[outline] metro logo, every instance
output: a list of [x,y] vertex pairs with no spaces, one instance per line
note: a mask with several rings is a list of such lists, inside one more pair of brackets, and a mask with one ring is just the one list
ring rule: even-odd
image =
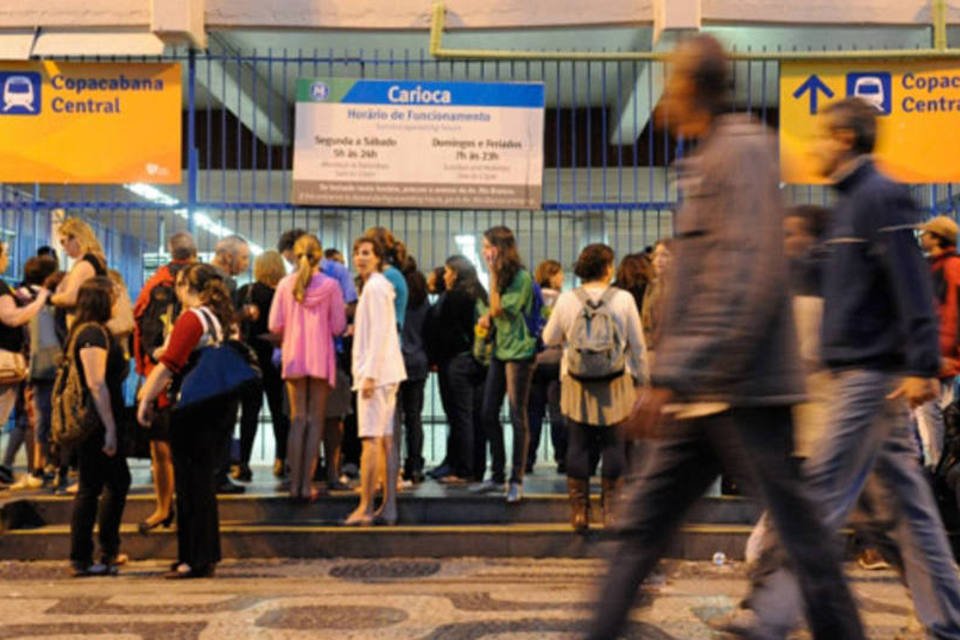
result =
[[25,72],[0,72],[0,110],[0,114],[7,115],[19,115],[36,116],[40,114],[42,109],[42,80],[39,73],[23,71]]

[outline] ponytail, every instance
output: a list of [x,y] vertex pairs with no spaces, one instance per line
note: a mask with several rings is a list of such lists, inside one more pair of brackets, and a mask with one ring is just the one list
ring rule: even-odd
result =
[[294,251],[297,261],[296,279],[293,292],[295,300],[300,303],[304,301],[306,290],[312,279],[313,275],[323,256],[320,241],[313,234],[306,234],[299,237],[294,244]]
[[236,321],[236,316],[229,292],[224,282],[223,276],[211,265],[200,263],[195,263],[186,266],[178,277],[183,278],[190,290],[196,292],[202,304],[210,309],[220,323],[225,335],[229,335]]
[[220,323],[225,335],[229,335],[236,319],[236,314],[228,290],[222,280],[216,279],[209,279],[204,285],[199,294],[200,301],[212,311]]

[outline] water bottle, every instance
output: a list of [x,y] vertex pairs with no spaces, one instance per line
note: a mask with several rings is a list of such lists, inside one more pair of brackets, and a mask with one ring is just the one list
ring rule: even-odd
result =
[[720,567],[724,565],[726,561],[726,555],[721,551],[716,551],[713,555],[712,559],[714,566]]

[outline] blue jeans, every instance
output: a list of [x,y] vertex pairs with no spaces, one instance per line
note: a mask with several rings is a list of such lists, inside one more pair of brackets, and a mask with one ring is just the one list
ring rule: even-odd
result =
[[509,410],[513,433],[513,444],[510,483],[519,483],[523,481],[529,443],[528,412],[528,403],[534,365],[533,359],[518,361],[503,361],[492,358],[487,374],[483,395],[482,411],[483,421],[490,446],[492,461],[491,475],[494,482],[502,483],[506,480],[505,471],[505,459],[504,430],[500,418],[500,412],[505,394],[508,400]]
[[587,638],[594,640],[614,638],[622,630],[639,587],[670,544],[688,509],[713,483],[721,471],[741,470],[750,477],[745,486],[758,488],[801,579],[811,629],[816,640],[860,640],[864,635],[852,596],[842,576],[839,550],[829,543],[829,532],[822,524],[815,504],[804,491],[797,466],[789,461],[792,448],[792,417],[789,406],[777,407],[734,408],[721,414],[666,424],[658,438],[650,439],[638,472],[631,473],[618,514],[619,542],[605,578]]
[[[952,554],[929,484],[921,468],[916,441],[911,432],[908,411],[904,401],[887,401],[886,396],[899,382],[899,378],[886,372],[863,369],[834,373],[835,394],[828,424],[805,467],[812,497],[823,508],[827,527],[834,532],[845,524],[873,470],[882,490],[872,493],[884,495],[897,517],[889,533],[900,549],[906,582],[911,592],[918,618],[936,638],[960,639],[960,587]],[[763,572],[746,602],[767,626],[792,627],[799,617],[800,607],[796,582],[781,562]]]

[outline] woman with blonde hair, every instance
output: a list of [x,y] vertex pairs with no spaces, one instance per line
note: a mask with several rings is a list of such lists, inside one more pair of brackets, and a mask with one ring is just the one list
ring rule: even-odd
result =
[[322,246],[316,236],[306,234],[297,239],[293,247],[297,270],[280,280],[271,306],[268,323],[269,331],[282,337],[282,377],[286,382],[290,408],[290,430],[287,446],[287,458],[291,497],[297,501],[316,498],[311,485],[316,466],[327,396],[336,383],[336,370],[334,337],[343,333],[346,327],[345,307],[342,293],[336,281],[321,272],[320,264],[323,258]]
[[271,417],[276,445],[275,471],[283,472],[286,460],[287,441],[289,434],[289,419],[283,410],[283,381],[280,370],[273,362],[275,339],[269,332],[268,319],[277,286],[287,272],[280,252],[269,250],[256,257],[254,264],[254,282],[241,287],[236,297],[241,306],[241,334],[243,339],[255,352],[263,375],[262,380],[263,389],[254,389],[243,397],[240,427],[240,463],[233,478],[247,483],[253,479],[249,463],[259,423],[259,418],[265,392]]
[[75,305],[80,287],[85,281],[96,276],[108,276],[105,254],[92,228],[86,223],[78,218],[68,218],[60,226],[58,232],[61,245],[68,257],[74,261],[72,268],[62,280],[50,300],[55,306],[67,309],[69,315]]
[[[64,341],[73,323],[77,301],[80,289],[83,284],[94,277],[108,277],[108,272],[105,254],[92,228],[86,223],[78,218],[67,218],[60,226],[58,230],[59,241],[66,254],[73,262],[72,266],[65,276],[61,279],[49,299],[50,303],[56,307],[55,320],[58,336]],[[64,463],[72,457],[71,452],[61,448],[60,453],[61,464],[55,489],[58,493],[72,491],[73,487],[68,488],[67,469]]]

